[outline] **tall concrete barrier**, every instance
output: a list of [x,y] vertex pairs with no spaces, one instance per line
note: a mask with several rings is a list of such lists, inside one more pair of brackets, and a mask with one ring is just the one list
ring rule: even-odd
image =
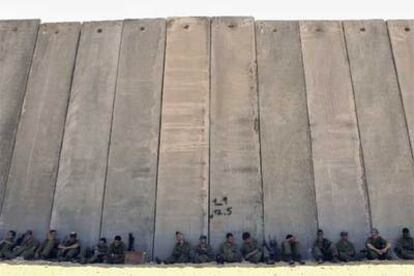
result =
[[126,240],[129,233],[133,233],[136,238],[135,247],[146,251],[151,256],[153,244],[155,199],[159,137],[160,112],[165,40],[165,20],[161,19],[153,20],[124,20],[117,84],[108,168],[101,234],[108,238],[118,234]]
[[409,146],[409,140],[400,93],[395,72],[387,29],[385,22],[380,20],[372,21],[354,21],[344,22],[345,31],[353,84],[355,92],[356,107],[361,136],[361,141],[363,152],[370,202],[373,226],[378,228],[387,239],[394,239],[399,235],[403,226],[414,227],[414,209],[410,207],[414,199],[414,168],[411,150]]
[[21,233],[28,229],[32,229],[37,236],[44,236],[49,227],[51,213],[63,133],[67,107],[79,36],[80,23],[61,23],[59,24],[44,24],[40,26],[28,82],[26,94],[17,135],[4,203],[0,219],[0,227],[4,230],[11,228]]
[[211,95],[210,185],[210,240],[213,246],[217,247],[225,238],[226,232],[233,232],[240,243],[242,231],[248,231],[261,242],[263,238],[263,210],[261,172],[260,163],[259,125],[256,61],[255,34],[254,18],[214,18],[212,22]]
[[305,74],[312,141],[312,151],[319,227],[325,230],[327,237],[333,240],[339,239],[339,233],[344,230],[348,231],[351,238],[359,248],[364,246],[365,238],[369,234],[370,220],[366,186],[364,182],[361,151],[352,85],[343,31],[341,22],[337,21],[326,22],[322,21],[305,21],[300,23],[304,70]]
[[310,256],[309,250],[313,242],[317,228],[317,215],[312,164],[311,146],[304,76],[298,22],[268,21],[256,22],[256,30],[260,111],[260,126],[263,181],[264,229],[265,239],[275,238],[279,240],[291,233],[297,236],[302,244],[302,255]]
[[209,18],[170,18],[167,23],[167,44],[166,48],[160,145],[155,226],[155,234],[154,255],[163,258],[169,256],[175,243],[175,232],[181,230],[194,245],[200,235],[208,233],[208,194],[209,172],[209,96],[210,22]]
[[13,150],[16,131],[18,126],[21,109],[25,93],[27,80],[38,30],[39,20],[27,20],[15,21],[11,20],[9,21],[0,21],[0,41],[1,45],[0,50],[0,212],[2,207]]
[[62,237],[72,231],[78,232],[80,240],[86,245],[90,245],[98,239],[100,233],[101,215],[102,211],[104,187],[106,176],[112,118],[122,27],[122,22],[118,21],[85,23],[82,28],[70,98],[58,174],[51,221],[51,227],[57,229]]

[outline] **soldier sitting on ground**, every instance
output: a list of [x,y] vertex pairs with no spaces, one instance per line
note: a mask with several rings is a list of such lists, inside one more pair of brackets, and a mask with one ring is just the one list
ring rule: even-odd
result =
[[48,231],[46,240],[40,245],[36,251],[35,258],[38,259],[49,260],[53,259],[57,257],[58,249],[58,247],[60,243],[59,239],[57,238],[57,234],[56,230],[52,229]]
[[271,264],[273,264],[280,261],[280,250],[279,250],[277,241],[275,237],[271,238],[269,235],[269,242],[268,244],[265,240],[263,243],[265,250],[267,250],[267,251],[269,255],[269,259],[268,263]]
[[13,249],[15,245],[15,242],[16,232],[12,230],[11,230],[7,232],[3,240],[0,241],[0,259],[12,259],[13,257]]
[[324,235],[323,230],[319,229],[318,228],[317,234],[317,238],[314,243],[313,250],[313,254],[315,259],[318,263],[322,263],[326,261],[338,262],[336,249],[332,242],[324,237]]
[[344,262],[355,261],[359,261],[361,258],[356,251],[354,245],[351,241],[348,240],[348,233],[344,231],[340,233],[340,240],[336,243],[336,247],[338,254],[338,258],[339,260]]
[[414,259],[414,239],[411,237],[410,232],[408,228],[403,228],[402,232],[402,236],[398,239],[395,249],[395,251],[398,257],[402,259]]
[[300,244],[296,237],[290,234],[288,234],[282,244],[282,259],[287,262],[291,265],[293,265],[295,261],[299,262],[300,264],[304,264],[306,263],[302,261],[302,258],[300,252]]
[[125,258],[126,246],[124,242],[122,240],[121,236],[118,235],[114,237],[114,241],[110,244],[107,257],[105,261],[106,263],[115,264],[121,264],[125,262]]
[[77,233],[75,232],[71,232],[69,236],[69,239],[66,240],[58,246],[58,261],[64,261],[69,262],[67,261],[75,262],[79,254],[81,249],[80,242],[77,238]]
[[101,239],[100,237],[98,244],[92,249],[88,247],[84,247],[81,251],[81,263],[85,264],[86,263],[102,263],[106,260],[108,253],[109,249],[108,247],[106,238],[102,237]]
[[386,259],[390,260],[392,259],[391,252],[391,244],[380,236],[378,230],[374,228],[374,229],[371,230],[371,235],[367,240],[366,244],[367,250],[367,258],[371,260],[377,259],[381,260],[385,260]]
[[207,243],[207,238],[205,235],[201,235],[199,240],[199,244],[194,248],[194,263],[203,263],[210,262],[214,261],[214,253],[211,246]]
[[[168,258],[163,262],[166,264],[184,263],[188,263],[191,262],[191,245],[184,239],[184,235],[180,232],[178,230],[175,234],[176,242],[174,246],[173,250],[169,258]],[[155,258],[157,263],[161,263],[162,262],[159,258]]]
[[31,230],[27,230],[25,234],[23,235],[21,243],[14,248],[12,254],[12,258],[21,256],[22,257],[26,260],[30,260],[34,258],[35,256],[36,250],[39,246],[39,242],[35,238],[33,235]]
[[231,233],[227,233],[226,236],[226,242],[222,243],[219,249],[219,253],[217,257],[217,262],[221,264],[225,262],[232,263],[237,262],[241,262],[242,258],[237,245],[234,240],[233,234]]
[[262,256],[264,255],[262,246],[259,245],[256,240],[252,238],[249,232],[244,232],[242,235],[243,243],[241,247],[241,253],[244,259],[249,262],[253,263],[257,263],[262,261],[265,259],[266,263],[268,260],[268,256]]

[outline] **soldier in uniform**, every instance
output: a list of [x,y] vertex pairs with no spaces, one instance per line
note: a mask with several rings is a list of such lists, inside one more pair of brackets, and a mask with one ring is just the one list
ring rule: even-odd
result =
[[402,232],[402,236],[398,239],[395,249],[395,251],[398,257],[402,259],[414,259],[414,239],[411,237],[410,232],[408,228],[403,228]]
[[237,245],[234,240],[233,234],[231,233],[227,233],[226,236],[226,240],[225,242],[221,244],[217,258],[217,262],[220,263],[228,262],[231,263],[237,262],[241,262],[242,258]]
[[98,244],[92,249],[88,247],[83,248],[81,251],[81,263],[102,263],[106,260],[108,253],[109,249],[107,243],[107,241],[105,237],[101,237],[103,238],[100,238]]
[[343,230],[340,234],[340,240],[336,243],[336,247],[338,254],[338,259],[343,262],[356,261],[360,260],[360,256],[358,256],[353,243],[348,239],[348,233],[344,231]]
[[75,261],[79,254],[81,249],[80,241],[77,238],[77,233],[75,232],[71,232],[68,239],[62,243],[58,245],[58,260],[61,261]]
[[207,242],[207,238],[205,235],[201,235],[199,240],[199,244],[195,247],[194,252],[194,263],[201,263],[212,262],[214,259],[214,254],[212,248]]
[[114,237],[114,241],[110,244],[107,257],[105,262],[107,263],[114,264],[121,264],[125,262],[125,258],[126,246],[122,240],[121,236],[118,235]]
[[371,230],[371,235],[367,240],[366,244],[367,252],[367,258],[371,260],[377,259],[381,260],[385,260],[386,259],[390,260],[392,259],[391,252],[391,244],[380,236],[378,230],[374,228],[374,229]]
[[305,263],[302,259],[300,252],[300,244],[296,237],[291,234],[288,234],[282,244],[282,256],[283,260],[287,262],[291,265],[293,265],[295,261],[299,262],[301,264],[305,264]]
[[[187,263],[191,262],[191,247],[190,243],[185,240],[184,236],[181,232],[177,231],[175,234],[176,242],[170,257],[165,260],[164,263],[168,264],[181,263]],[[161,262],[157,257],[157,263]]]
[[22,243],[14,248],[12,253],[12,257],[18,257],[20,256],[27,260],[33,259],[35,256],[36,250],[39,246],[39,242],[38,242],[33,235],[31,230],[28,230],[23,236]]
[[11,230],[9,231],[8,231],[4,239],[0,241],[0,259],[12,259],[13,257],[13,250],[15,243],[16,232],[12,230]]
[[38,259],[49,260],[57,257],[58,247],[60,243],[59,239],[57,238],[57,234],[56,230],[52,229],[48,231],[46,240],[40,245],[36,251],[35,258]]
[[263,261],[263,248],[258,244],[256,240],[252,238],[249,232],[244,232],[242,235],[243,243],[241,247],[241,253],[244,259],[249,262],[253,263],[257,263]]
[[338,262],[336,249],[332,242],[324,237],[324,235],[323,230],[319,229],[318,229],[317,233],[317,237],[314,243],[313,250],[313,254],[315,259],[318,263],[322,263],[326,261]]

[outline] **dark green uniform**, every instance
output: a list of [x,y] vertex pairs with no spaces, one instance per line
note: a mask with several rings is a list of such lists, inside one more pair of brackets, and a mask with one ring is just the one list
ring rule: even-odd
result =
[[288,241],[290,240],[285,240],[282,244],[281,248],[282,252],[282,258],[284,261],[289,262],[293,261],[302,262],[302,260],[300,252],[300,244],[298,241],[292,242]]
[[55,239],[57,238],[53,239],[46,239],[38,248],[36,252],[36,257],[42,259],[46,260],[55,258],[57,257],[58,249],[59,248],[57,248],[60,243],[59,239]]
[[353,243],[347,240],[342,240],[342,239],[337,242],[336,247],[338,255],[338,259],[345,262],[352,261],[356,261],[360,259],[359,256],[358,256]]
[[121,241],[118,243],[112,242],[109,247],[106,263],[116,264],[120,264],[125,262],[125,256],[126,248],[125,244]]
[[169,264],[180,263],[187,263],[191,261],[191,245],[186,241],[182,242],[184,243],[176,243],[173,249],[171,256],[165,260],[165,263]]
[[58,257],[59,261],[73,261],[77,258],[80,253],[80,243],[78,239],[72,239],[74,240],[69,239],[68,240],[63,242],[62,245],[66,247],[73,246],[71,245],[79,244],[79,246],[75,248],[67,249],[61,249],[61,247],[58,251]]
[[109,248],[107,244],[102,244],[98,243],[93,249],[86,247],[81,250],[81,263],[103,263],[107,258],[109,250]]
[[[367,258],[371,260],[376,259],[380,259],[382,260],[386,259],[390,259],[392,258],[390,250],[387,250],[387,252],[381,255],[371,249],[367,247]],[[373,239],[372,237],[368,238],[366,244],[370,244],[375,247],[375,248],[380,250],[386,248],[387,242],[386,240],[379,236],[377,239]]]
[[244,259],[252,263],[257,263],[263,260],[263,248],[258,244],[256,240],[252,239],[251,240],[251,241],[246,243],[246,242],[243,243],[241,247],[241,253]]
[[39,246],[39,242],[32,236],[29,238],[24,239],[21,245],[17,246],[13,249],[13,257],[17,257],[20,256],[27,260],[33,259],[35,256],[36,251]]
[[399,258],[406,259],[414,259],[414,239],[410,236],[406,237],[402,237],[399,239],[398,240],[395,249],[395,251]]
[[314,257],[316,260],[331,261],[336,259],[337,255],[336,249],[335,247],[330,240],[324,238],[321,240],[318,239],[314,241],[313,252]]
[[194,250],[194,263],[201,263],[210,262],[214,261],[214,255],[212,247],[209,244],[205,243],[201,243],[197,245]]
[[226,241],[227,242],[222,243],[219,250],[219,257],[220,261],[232,263],[233,262],[240,262],[242,259],[242,257],[239,251],[237,244]]
[[14,245],[15,243],[14,239],[5,239],[1,241],[0,242],[0,259],[11,259],[14,257],[13,252]]

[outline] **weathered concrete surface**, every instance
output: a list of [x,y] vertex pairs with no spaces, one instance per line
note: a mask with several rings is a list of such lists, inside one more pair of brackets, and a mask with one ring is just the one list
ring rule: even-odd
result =
[[255,33],[254,19],[247,18],[214,18],[212,22],[211,90],[211,134],[210,149],[211,153],[210,168],[210,239],[213,246],[217,247],[225,238],[226,232],[233,232],[239,240],[243,231],[248,231],[261,242],[263,238],[263,212],[262,189],[260,166],[259,128],[256,64]]
[[345,31],[355,95],[356,107],[358,118],[368,186],[373,227],[378,227],[385,237],[392,239],[399,235],[402,226],[414,227],[414,210],[412,206],[414,199],[414,168],[399,90],[393,63],[386,25],[384,21],[376,20],[374,21],[354,21],[344,22]]
[[0,212],[3,202],[5,189],[11,161],[15,139],[15,134],[18,126],[21,109],[25,93],[26,85],[36,39],[39,22],[39,20],[20,20],[18,21],[0,21]]
[[411,149],[414,155],[414,95],[414,20],[396,20],[394,21],[388,21],[388,26],[389,34],[392,46],[394,60],[402,99],[411,143]]
[[258,21],[256,27],[259,94],[260,110],[260,125],[264,205],[264,228],[265,238],[276,236],[279,240],[284,238],[287,234],[292,233],[298,237],[302,244],[302,254],[309,256],[309,249],[312,245],[317,227],[317,217],[311,154],[311,147],[307,109],[305,87],[298,22],[268,21]]
[[154,255],[163,258],[169,256],[175,241],[174,235],[177,230],[182,231],[186,236],[188,240],[194,243],[198,240],[200,234],[207,234],[209,166],[209,76],[210,44],[210,20],[206,18],[173,18],[168,20],[167,27],[167,39],[162,110],[161,135],[157,193]]
[[31,228],[37,236],[43,237],[49,226],[57,173],[68,100],[76,54],[80,28],[80,23],[64,23],[60,24],[45,24],[40,26],[28,82],[26,94],[17,135],[4,203],[0,219],[0,229],[10,228],[22,232]]
[[108,237],[119,234],[126,240],[130,231],[136,237],[135,244],[136,248],[152,254],[154,231],[154,218],[156,182],[161,97],[165,41],[165,20],[160,19],[152,20],[130,20],[124,21],[119,66],[112,132],[105,197],[103,210],[102,235]]
[[118,21],[85,23],[82,28],[75,70],[67,116],[58,176],[52,214],[51,226],[59,231],[61,235],[66,235],[71,231],[77,231],[85,245],[95,242],[99,235],[100,230],[102,203],[107,164],[112,116],[122,27],[122,22]]
[[334,240],[339,239],[339,232],[347,230],[358,248],[362,248],[370,227],[370,220],[366,186],[363,180],[363,172],[360,145],[351,78],[349,68],[343,31],[341,22],[337,21],[326,22],[320,21],[305,21],[300,24],[304,68],[308,99],[309,116],[311,129],[313,162],[319,227],[323,229],[328,237]]

